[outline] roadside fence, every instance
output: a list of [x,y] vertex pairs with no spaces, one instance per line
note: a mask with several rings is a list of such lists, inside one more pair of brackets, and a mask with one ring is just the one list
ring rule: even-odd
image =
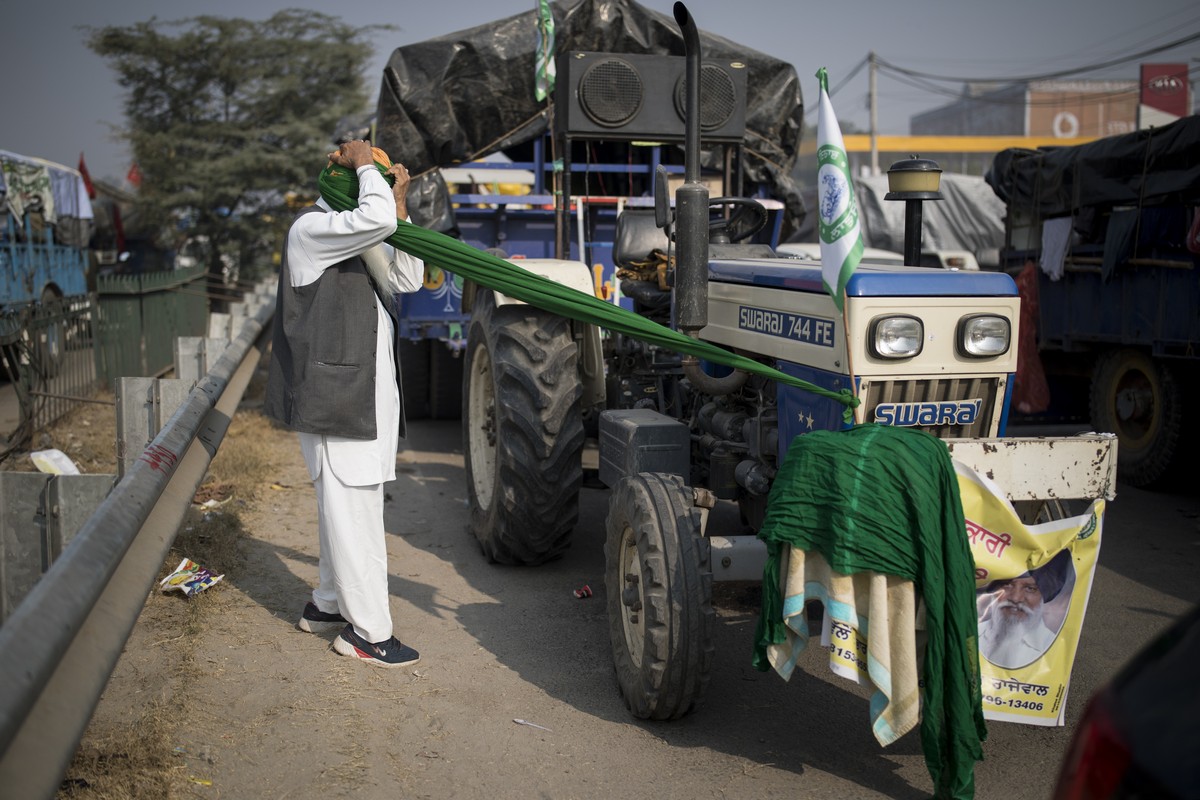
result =
[[0,626],[0,785],[5,796],[36,799],[54,797],[187,511],[269,341],[274,305],[274,280],[258,285],[236,312],[215,319],[204,337],[180,337],[174,347],[177,379],[132,378],[118,380],[119,432],[120,475],[115,476],[0,473],[0,610],[7,613]]
[[0,314],[0,379],[6,379],[17,396],[20,417],[13,431],[0,431],[10,449],[26,444],[34,432],[44,428],[85,402],[92,402],[97,387],[112,387],[119,376],[160,376],[172,368],[174,337],[205,335],[208,323],[206,277],[202,266],[176,271],[100,277],[94,294],[51,299]]

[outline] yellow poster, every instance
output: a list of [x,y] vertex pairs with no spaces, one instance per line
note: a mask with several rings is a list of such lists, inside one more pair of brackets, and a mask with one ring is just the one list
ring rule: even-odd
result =
[[976,565],[976,601],[978,614],[983,707],[985,719],[1047,726],[1062,725],[1070,677],[1092,583],[1101,541],[1104,499],[1097,499],[1081,515],[1025,525],[1001,489],[993,482],[955,460],[968,536]]

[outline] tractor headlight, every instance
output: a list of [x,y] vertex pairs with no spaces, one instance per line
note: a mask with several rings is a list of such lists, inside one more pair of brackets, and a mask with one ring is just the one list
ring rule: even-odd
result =
[[999,356],[1007,352],[1010,344],[1011,324],[1006,317],[992,315],[976,315],[963,318],[960,322],[958,340],[959,350],[962,355],[980,358]]
[[877,357],[891,359],[910,358],[919,354],[923,346],[923,325],[920,319],[909,316],[887,316],[873,319],[870,326],[870,340],[872,353]]

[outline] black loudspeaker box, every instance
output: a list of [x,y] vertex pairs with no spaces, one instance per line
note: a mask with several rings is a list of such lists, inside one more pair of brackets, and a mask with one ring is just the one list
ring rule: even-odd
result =
[[[685,139],[686,96],[685,57],[648,54],[624,54],[571,51],[561,55],[557,63],[555,129],[573,138],[678,142]],[[733,60],[725,62],[705,60],[701,66],[700,117],[701,143],[739,143],[745,132],[747,68],[744,62]]]

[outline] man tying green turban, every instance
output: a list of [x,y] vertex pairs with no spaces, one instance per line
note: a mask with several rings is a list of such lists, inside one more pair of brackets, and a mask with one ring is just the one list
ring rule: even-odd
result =
[[394,479],[398,439],[406,433],[391,299],[396,293],[413,292],[423,286],[424,262],[385,243],[396,231],[397,219],[407,220],[408,171],[365,141],[351,141],[332,153],[322,176],[337,175],[353,192],[358,204],[349,210],[334,210],[323,198],[299,213],[291,225],[283,248],[264,414],[298,433],[302,454],[316,490],[319,539],[318,583],[297,624],[302,630],[315,633],[339,631],[333,649],[378,666],[399,667],[417,662],[419,654],[395,638],[389,607],[387,559],[383,521],[384,483]]

